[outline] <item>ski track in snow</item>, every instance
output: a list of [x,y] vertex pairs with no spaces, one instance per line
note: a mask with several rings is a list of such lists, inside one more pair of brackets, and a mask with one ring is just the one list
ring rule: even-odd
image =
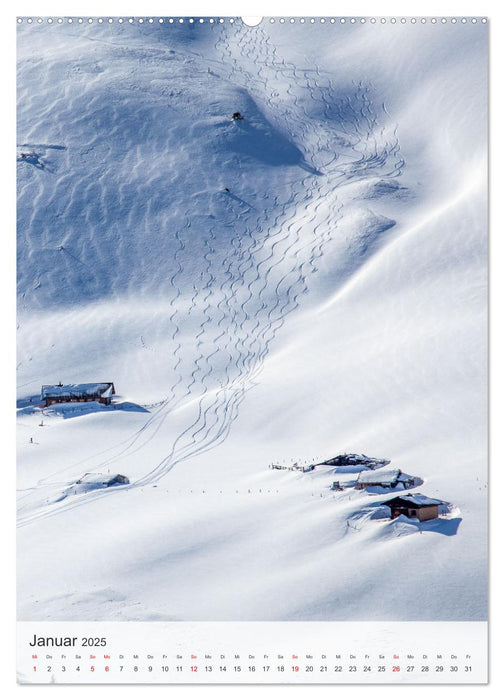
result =
[[[345,215],[345,196],[341,190],[350,183],[371,178],[391,179],[399,177],[403,168],[396,126],[391,129],[384,105],[376,110],[370,86],[358,82],[352,95],[339,96],[330,78],[323,75],[316,65],[311,70],[298,68],[280,58],[266,31],[243,28],[220,32],[214,48],[220,55],[219,70],[228,70],[227,81],[248,93],[284,133],[295,133],[298,147],[303,153],[305,175],[287,198],[277,201],[273,216],[244,207],[230,195],[225,202],[231,221],[240,205],[243,229],[236,229],[227,250],[219,251],[215,228],[211,224],[203,244],[201,277],[184,288],[185,261],[191,248],[191,209],[181,213],[187,224],[174,232],[174,271],[167,284],[172,350],[167,353],[167,373],[174,375],[173,384],[142,426],[122,443],[73,464],[45,480],[40,486],[55,485],[54,477],[90,463],[98,471],[118,465],[124,457],[139,452],[160,434],[167,418],[176,411],[185,410],[189,418],[165,456],[143,476],[120,490],[137,488],[158,482],[175,466],[222,443],[229,434],[242,402],[258,379],[262,365],[288,316],[301,306],[309,294],[320,261],[338,233],[338,223]],[[33,202],[29,224],[24,233],[28,250],[70,257],[84,269],[91,251],[78,250],[74,234],[70,230],[61,238],[60,248],[55,250],[45,228],[41,240],[34,240],[41,212],[56,201],[58,189],[44,203],[44,185],[41,179]],[[70,509],[95,499],[112,496],[114,489],[72,498],[47,505],[36,500],[21,501],[19,526]],[[103,177],[93,178],[75,183],[69,196],[70,210],[82,200],[99,203],[100,210],[107,211],[107,189]],[[183,336],[193,332],[193,357],[184,352]],[[317,122],[306,110],[306,100],[326,118]],[[75,93],[62,108],[63,114],[73,114]],[[111,104],[110,123],[121,124],[115,103]],[[125,225],[133,227],[136,213],[134,202]],[[329,214],[319,215],[319,207],[333,201]],[[117,231],[117,259],[121,259],[122,239]],[[119,195],[124,203],[131,196],[126,185]],[[181,310],[181,302],[190,292],[188,311]],[[137,147],[135,169],[141,167],[142,155]],[[148,223],[152,202],[149,198],[144,220]],[[102,143],[87,143],[87,151],[102,147]],[[87,224],[92,227],[93,211],[87,212]],[[28,304],[25,291],[21,294],[22,304]],[[92,237],[93,246],[99,246],[98,236]],[[146,191],[153,185],[148,180],[144,185]],[[196,316],[200,321],[191,329]]]

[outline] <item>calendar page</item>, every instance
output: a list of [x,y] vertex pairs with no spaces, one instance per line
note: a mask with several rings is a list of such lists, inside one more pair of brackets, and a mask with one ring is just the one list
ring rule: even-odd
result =
[[487,682],[487,73],[488,22],[486,17],[357,16],[185,17],[139,16],[23,16],[17,18],[17,601],[18,683],[479,684]]

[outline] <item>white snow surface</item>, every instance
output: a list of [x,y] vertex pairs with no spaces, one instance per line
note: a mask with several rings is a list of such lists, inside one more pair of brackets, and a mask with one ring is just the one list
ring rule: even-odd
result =
[[[487,426],[486,365],[486,168],[486,27],[482,25],[307,25],[245,27],[237,20],[234,25],[22,25],[18,27],[18,500],[18,605],[21,620],[486,620]],[[455,504],[450,517],[424,523],[383,517],[383,495],[329,488],[345,468],[319,467],[308,473],[270,470],[269,463],[318,462],[345,451],[391,459],[391,467],[422,478],[421,494]],[[57,379],[69,384],[105,379],[113,380],[118,397],[112,407],[38,409],[40,387]],[[86,472],[124,474],[132,483],[75,494],[69,487]],[[234,110],[246,116],[243,122],[230,121]]]

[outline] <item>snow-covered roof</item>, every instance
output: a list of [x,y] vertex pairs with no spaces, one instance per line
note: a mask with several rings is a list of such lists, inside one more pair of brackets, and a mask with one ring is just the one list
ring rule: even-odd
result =
[[400,474],[400,470],[396,468],[383,467],[375,470],[368,470],[360,472],[357,478],[357,482],[360,484],[370,484],[391,483],[397,480]]
[[101,394],[103,398],[109,398],[113,395],[113,391],[114,387],[112,383],[110,383],[107,389],[104,391]]
[[400,501],[408,503],[412,505],[419,506],[440,505],[444,503],[443,501],[425,496],[419,493],[414,494],[409,494],[398,496],[384,503],[387,505],[394,501]]
[[117,479],[121,475],[117,474],[89,473],[86,473],[85,475],[78,480],[78,483],[93,484],[107,484]]
[[49,397],[70,397],[97,396],[110,397],[113,393],[113,383],[108,382],[106,383],[91,383],[77,384],[55,385],[46,385],[42,386],[41,395],[42,399]]

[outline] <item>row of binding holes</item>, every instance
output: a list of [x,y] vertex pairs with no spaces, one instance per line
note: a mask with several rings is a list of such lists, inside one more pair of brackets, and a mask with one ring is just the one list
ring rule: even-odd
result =
[[[100,24],[116,22],[120,24],[127,23],[150,24],[157,23],[161,24],[165,23],[169,24],[198,23],[222,24],[226,22],[233,24],[236,20],[232,18],[223,19],[205,18],[196,19],[192,18],[126,18],[75,18],[55,18],[36,18],[17,18],[18,25],[24,22],[30,24],[35,23],[42,24],[44,21],[49,24],[75,23],[82,24],[86,23],[91,24],[95,22]],[[428,19],[424,17],[420,18],[386,18],[311,18],[269,18],[271,24],[277,22],[281,24],[288,23],[293,24],[297,22],[313,24],[317,22],[334,24],[338,22],[342,24],[348,23],[352,24],[369,22],[373,24],[378,23],[405,24],[409,22],[413,24],[418,22],[424,24],[429,22],[433,24],[440,23],[444,24],[449,23],[454,24],[458,22],[463,24],[470,23],[475,24],[479,21],[486,23],[488,19],[466,18],[434,18]]]
[[[476,24],[478,21],[477,17],[469,19],[465,18],[456,19],[458,18],[431,18],[429,21],[426,17],[418,18],[409,18],[402,17],[398,19],[393,17],[391,18],[343,18],[312,18],[308,19],[304,18],[292,18],[288,19],[282,18],[270,18],[268,22],[273,23],[278,22],[282,24],[287,22],[292,23],[298,22],[302,24],[307,23],[313,24],[317,22],[323,23],[329,23],[333,24],[338,22],[342,24],[348,23],[353,24],[359,23],[363,24],[367,22],[374,24],[378,22],[384,24],[388,22],[394,24],[398,23],[405,24],[409,21],[413,24],[419,22],[423,24],[430,23],[435,24],[438,22],[445,24],[449,22],[454,24],[459,21],[463,24],[469,23]],[[487,22],[487,18],[483,18],[480,20],[483,24]]]
[[[91,24],[95,22],[99,24],[111,24],[115,22],[121,24],[126,23],[151,24],[155,23],[164,24],[187,23],[191,24],[196,23],[208,23],[212,24],[217,23],[223,24],[226,20],[223,18],[216,19],[212,18],[199,19],[189,18],[135,18],[110,18],[69,18],[65,19],[61,18],[39,18],[35,19],[31,18],[24,19],[19,17],[16,21],[20,24],[24,22],[30,24],[35,23],[42,24],[44,21],[50,24],[55,23],[61,24],[65,22],[69,24],[75,23],[82,24],[86,23]],[[235,18],[227,18],[227,21],[232,24],[235,22]]]

